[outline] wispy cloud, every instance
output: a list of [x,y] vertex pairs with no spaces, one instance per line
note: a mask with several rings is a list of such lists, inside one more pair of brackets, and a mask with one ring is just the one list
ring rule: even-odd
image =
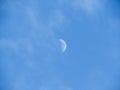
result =
[[60,27],[65,24],[66,20],[66,18],[63,13],[59,10],[54,10],[54,11],[48,22],[50,23],[48,23],[50,27],[50,28],[59,27]]
[[71,0],[67,1],[69,0],[66,0],[62,1],[64,0],[59,0],[59,3],[62,5],[66,4],[64,5],[68,4],[67,5],[72,7],[74,10],[81,11],[81,10],[88,14],[92,14],[101,10],[103,10],[107,1],[108,0]]
[[74,8],[83,10],[84,11],[89,14],[93,13],[100,10],[104,8],[104,5],[106,0],[74,0],[73,3],[72,3]]
[[[52,90],[58,88],[58,90],[72,90],[63,83],[65,81],[60,81],[60,82],[53,79],[54,80],[48,80],[44,83],[45,82],[41,82],[41,80],[46,78],[46,74],[47,76],[50,74],[49,71],[53,71],[53,66],[54,62],[53,59],[57,56],[53,55],[59,50],[57,50],[58,48],[57,43],[59,43],[57,37],[56,37],[53,29],[57,27],[59,27],[63,24],[65,19],[64,15],[61,11],[57,10],[53,10],[52,14],[48,17],[50,18],[43,17],[46,19],[44,24],[43,20],[42,22],[42,17],[39,16],[39,9],[35,8],[37,4],[33,3],[25,5],[26,2],[19,3],[21,2],[16,3],[12,2],[8,4],[10,8],[7,7],[9,10],[5,12],[9,12],[11,14],[6,18],[9,18],[9,22],[4,23],[2,28],[0,28],[2,31],[0,32],[4,32],[3,37],[0,38],[0,47],[1,53],[6,52],[8,53],[4,53],[1,59],[4,63],[3,63],[5,68],[9,84],[13,90],[28,90],[26,89],[33,90]],[[46,63],[45,59],[47,59],[52,62],[50,63]],[[50,77],[54,76],[59,78],[57,75],[54,75],[55,71],[54,72]],[[4,36],[7,32],[8,36]],[[5,29],[6,33],[4,31]]]

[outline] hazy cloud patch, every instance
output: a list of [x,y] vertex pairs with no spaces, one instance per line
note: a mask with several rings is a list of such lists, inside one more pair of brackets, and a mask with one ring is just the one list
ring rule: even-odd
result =
[[[6,76],[9,82],[8,83],[11,87],[14,90],[38,90],[41,88],[38,86],[41,86],[43,90],[47,88],[49,90],[54,90],[52,89],[59,90],[69,90],[65,84],[61,81],[60,82],[55,80],[46,80],[46,79],[48,77],[58,77],[55,72],[53,66],[54,68],[54,61],[56,56],[55,56],[58,51],[58,39],[55,35],[54,29],[62,26],[66,19],[64,15],[61,11],[54,9],[56,10],[50,10],[53,11],[50,15],[49,14],[47,18],[45,15],[43,21],[42,18],[44,17],[39,16],[41,11],[38,9],[41,8],[35,4],[37,3],[30,3],[33,1],[29,1],[28,0],[24,1],[18,2],[8,1],[5,7],[7,9],[3,11],[7,13],[7,18],[8,18],[5,22],[1,28],[0,26],[0,28],[2,35],[0,38],[0,52],[3,56],[0,58],[2,63],[1,63],[3,67],[1,68],[6,71]],[[44,83],[40,81],[42,80],[43,81],[45,80],[47,81]],[[46,62],[49,59],[50,63]],[[39,3],[41,2],[37,1],[35,1]],[[45,14],[43,11],[43,15]],[[40,84],[43,83],[42,86]]]
[[65,22],[66,19],[62,12],[58,11],[60,10],[55,10],[53,14],[50,18],[48,22],[49,22],[50,29],[51,28],[58,27],[62,26]]
[[106,0],[73,0],[73,4],[72,2],[73,7],[77,9],[81,9],[87,13],[89,14],[93,13],[102,9],[104,9],[104,5]]

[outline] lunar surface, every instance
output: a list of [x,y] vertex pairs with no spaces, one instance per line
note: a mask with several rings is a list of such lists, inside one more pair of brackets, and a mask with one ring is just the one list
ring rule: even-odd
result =
[[67,44],[66,44],[65,40],[61,39],[59,39],[61,46],[62,53],[63,52],[65,52],[67,48]]

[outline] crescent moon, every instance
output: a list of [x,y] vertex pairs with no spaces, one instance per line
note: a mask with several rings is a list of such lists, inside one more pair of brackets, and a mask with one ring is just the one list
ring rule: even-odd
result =
[[60,39],[59,40],[61,44],[62,53],[63,52],[65,52],[67,48],[67,45],[65,41],[66,40]]

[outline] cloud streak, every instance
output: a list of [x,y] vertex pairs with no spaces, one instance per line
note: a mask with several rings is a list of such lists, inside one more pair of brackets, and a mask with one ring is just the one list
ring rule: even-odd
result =
[[94,13],[94,12],[99,10],[104,7],[102,6],[104,5],[103,0],[74,0],[73,2],[73,6],[78,9],[80,9],[80,8],[86,12],[89,13]]
[[[0,58],[2,62],[2,69],[5,70],[8,84],[11,88],[13,90],[50,90],[50,87],[52,90],[56,90],[56,88],[60,90],[69,90],[69,89],[63,82],[65,81],[56,81],[54,78],[51,80],[45,78],[49,77],[55,77],[59,78],[55,71],[54,70],[54,60],[52,60],[56,57],[55,54],[58,51],[59,47],[57,43],[59,43],[57,38],[56,37],[53,29],[61,26],[64,22],[65,18],[62,12],[58,10],[53,10],[52,14],[51,14],[48,19],[46,16],[44,17],[45,21],[42,20],[42,17],[39,16],[40,12],[38,8],[37,4],[28,2],[28,4],[27,5],[27,1],[16,2],[8,1],[7,3],[9,4],[6,11],[4,12],[9,13],[8,18],[7,16],[8,19],[3,25],[0,29],[3,34],[0,39],[0,53],[2,53],[2,58]],[[44,81],[46,80],[46,82],[41,82],[41,80]],[[37,1],[35,2],[39,3],[41,2]],[[50,60],[50,63],[46,62]]]

